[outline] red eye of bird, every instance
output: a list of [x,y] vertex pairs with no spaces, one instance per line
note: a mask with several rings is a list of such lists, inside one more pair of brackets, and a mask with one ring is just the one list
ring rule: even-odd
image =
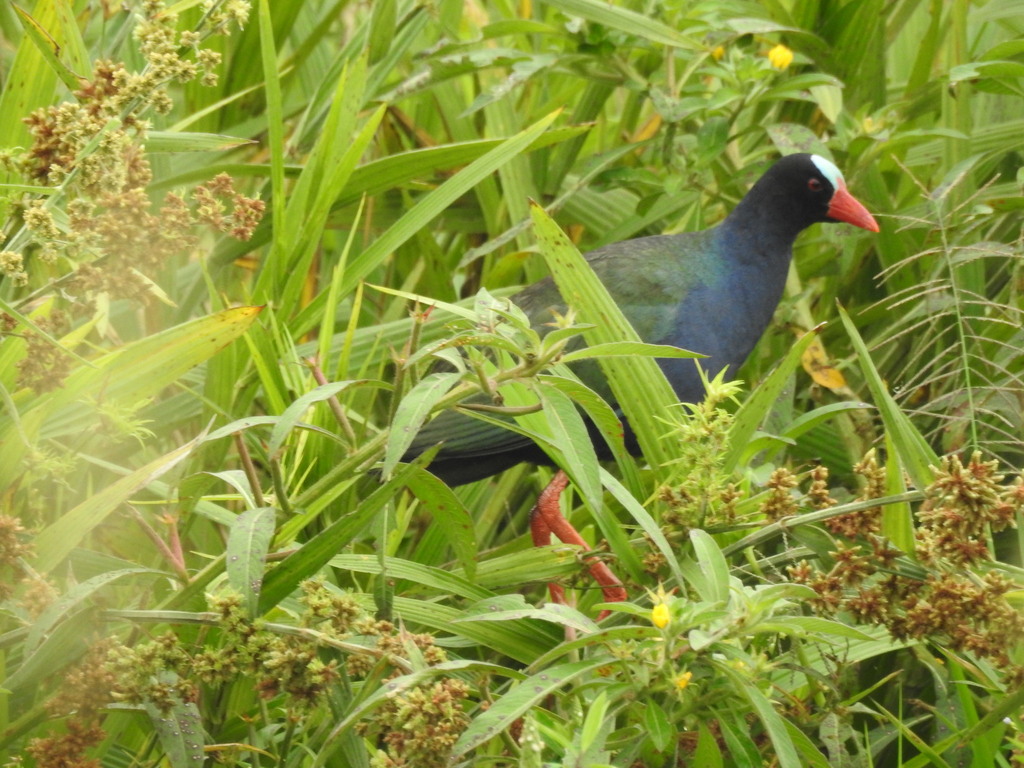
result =
[[820,180],[816,178],[812,178],[808,180],[808,188],[813,192],[818,192],[822,190],[822,184]]

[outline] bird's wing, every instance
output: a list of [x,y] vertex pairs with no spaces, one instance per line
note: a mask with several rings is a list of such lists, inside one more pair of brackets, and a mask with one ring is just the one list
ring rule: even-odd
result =
[[[674,329],[677,309],[696,280],[704,261],[701,257],[708,247],[700,240],[704,233],[693,235],[648,237],[607,246],[588,254],[588,260],[598,276],[608,288],[642,339],[652,343],[666,343]],[[487,476],[522,461],[543,461],[544,454],[528,437],[452,410],[441,413],[418,433],[406,454],[408,459],[441,442],[443,446],[431,465],[431,470],[451,484],[458,484]],[[527,288],[512,299],[530,318],[536,328],[552,320],[552,311],[565,312],[565,304],[552,280],[548,278]],[[611,396],[595,365],[583,365],[578,371],[589,385],[605,397]]]
[[[711,261],[705,257],[710,248],[708,232],[669,236],[652,236],[607,245],[588,254],[587,261],[610,292],[641,338],[648,343],[667,343],[674,329],[675,311],[694,285],[707,278],[701,273]],[[565,312],[565,304],[552,280],[547,278],[527,288],[511,299],[527,313],[535,327],[551,321],[552,311]],[[586,307],[579,308],[585,313]]]
[[[407,461],[434,445],[443,442],[443,447],[428,468],[449,485],[459,485],[484,478],[508,468],[522,461],[543,461],[545,455],[529,438],[512,431],[453,410],[448,410],[440,413],[417,434],[405,456]],[[507,421],[513,424],[513,418],[507,417]]]

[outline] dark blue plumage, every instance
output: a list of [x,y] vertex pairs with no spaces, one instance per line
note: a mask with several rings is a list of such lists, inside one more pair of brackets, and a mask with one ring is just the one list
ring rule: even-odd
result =
[[[794,154],[777,161],[758,181],[720,225],[700,232],[639,238],[605,246],[588,254],[588,261],[644,341],[677,346],[707,355],[699,364],[712,376],[726,367],[736,372],[768,326],[782,295],[796,237],[812,223],[842,221],[876,232],[879,228],[868,212],[846,190],[842,175],[833,164],[816,155]],[[424,428],[406,456],[410,458],[434,443],[445,442],[429,469],[450,484],[455,485],[480,479],[524,461],[545,462],[547,457],[527,438],[449,410]],[[552,318],[549,310],[564,308],[554,283],[547,278],[512,297],[538,327]],[[659,361],[680,401],[695,402],[704,396],[703,387],[693,360],[669,359]],[[587,384],[610,400],[611,392],[595,365],[578,372]]]

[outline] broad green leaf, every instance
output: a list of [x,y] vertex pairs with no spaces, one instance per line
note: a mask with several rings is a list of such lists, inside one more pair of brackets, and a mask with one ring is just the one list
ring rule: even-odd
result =
[[[881,534],[896,547],[911,557],[916,557],[914,514],[909,503],[904,502],[883,506],[881,514]],[[887,431],[885,435],[886,457],[886,494],[891,496],[906,493],[907,489],[901,463],[898,458],[898,453],[894,448],[892,435]]]
[[[170,709],[165,709],[148,700],[144,705],[171,768],[193,768],[205,760],[205,737],[202,717],[197,704],[174,696]],[[159,676],[164,684],[171,685],[176,681],[176,674],[164,670]]]
[[43,610],[30,625],[28,634],[23,647],[26,658],[36,651],[41,642],[52,630],[56,624],[81,609],[83,603],[105,586],[130,576],[146,575],[152,577],[162,575],[160,571],[143,568],[124,568],[100,574],[75,585]]
[[369,521],[405,484],[412,473],[432,456],[432,451],[420,456],[415,463],[401,467],[382,485],[377,488],[352,511],[341,517],[294,551],[266,575],[260,595],[260,604],[258,615],[263,615],[296,589],[301,581],[312,576],[355,537],[364,532]]
[[722,753],[717,740],[705,723],[701,722],[699,726],[699,735],[696,749],[693,755],[694,764],[704,766],[708,768],[723,768],[724,764]]
[[700,529],[690,530],[689,536],[695,553],[697,563],[702,573],[705,587],[701,597],[712,602],[724,602],[729,600],[729,568],[720,548],[711,536],[706,532]]
[[385,479],[389,478],[413,441],[417,433],[440,400],[446,395],[459,383],[462,375],[457,372],[440,372],[427,375],[403,397],[396,410],[388,436],[387,448],[381,474]]
[[[374,196],[392,189],[400,188],[416,180],[469,164],[502,144],[505,139],[477,139],[457,143],[419,148],[373,159],[356,169],[335,204],[335,209],[355,204],[364,196]],[[588,131],[590,126],[567,126],[550,128],[538,136],[525,151],[529,152],[573,139]]]
[[601,691],[590,704],[583,721],[579,736],[580,748],[581,752],[586,753],[595,748],[602,748],[609,734],[609,729],[605,720],[609,705],[607,691]]
[[571,399],[557,388],[542,385],[535,389],[543,406],[542,412],[554,445],[558,446],[564,459],[564,467],[593,509],[601,507],[601,491],[598,459],[586,425]]
[[[28,128],[20,118],[28,115],[37,108],[47,106],[52,102],[58,79],[57,73],[33,39],[27,35],[18,43],[15,55],[6,70],[0,101],[0,115],[17,117],[6,117],[0,121],[0,147],[27,146],[30,140]],[[58,3],[36,2],[32,17],[32,25],[52,36],[59,17]],[[0,180],[5,181],[21,180],[21,175],[2,170],[0,174]],[[64,41],[57,40],[58,46]]]
[[450,544],[463,568],[469,580],[475,577],[477,546],[472,518],[456,494],[444,483],[426,470],[418,469],[409,476],[407,487],[420,501],[429,512],[435,524],[444,529],[446,541]]
[[607,657],[594,660],[568,663],[549,668],[520,682],[485,711],[476,717],[462,734],[453,748],[452,758],[457,758],[497,736],[528,710],[562,687],[572,682],[581,676],[607,664]]
[[[59,390],[36,396],[26,404],[27,390],[14,396],[21,413],[20,431],[32,442],[40,437],[53,439],[94,428],[95,417],[91,409],[81,405],[81,399],[91,396],[129,404],[139,403],[177,381],[191,369],[205,361],[248,329],[261,311],[261,307],[240,307],[186,322],[111,351],[93,360],[89,366],[74,369]],[[27,447],[23,438],[0,416],[0,486],[10,482],[18,471]]]
[[866,641],[873,640],[870,636],[856,628],[842,623],[823,618],[812,616],[788,616],[759,623],[756,628],[759,633],[767,633],[813,635],[822,635]]
[[548,603],[539,608],[527,604],[521,595],[507,595],[481,600],[468,608],[456,622],[477,621],[506,621],[518,619],[536,619],[566,626],[587,634],[592,634],[598,631],[598,625],[582,613],[568,606],[555,603]]
[[873,407],[868,403],[857,401],[844,401],[821,406],[802,414],[791,422],[782,432],[781,436],[793,440],[820,425],[837,414],[851,410],[871,409]]
[[732,669],[726,663],[718,663],[715,667],[725,674],[733,682],[732,691],[747,700],[764,727],[772,743],[775,758],[781,768],[802,768],[802,764],[784,720],[777,712],[772,702],[743,674]]
[[588,419],[599,431],[631,488],[639,488],[639,483],[635,463],[626,450],[622,423],[612,408],[598,394],[581,382],[575,379],[541,374],[537,379],[546,386],[554,387],[570,397],[576,405],[582,408]]
[[18,15],[27,38],[32,41],[43,58],[53,71],[63,82],[68,89],[72,91],[78,90],[82,84],[80,77],[89,74],[85,72],[75,73],[60,59],[61,46],[39,22],[19,6],[14,5],[14,10]]
[[383,58],[390,48],[394,39],[396,23],[396,0],[378,0],[372,4],[369,26],[368,60],[371,65]]
[[44,638],[33,654],[28,657],[0,683],[0,689],[17,692],[21,689],[39,685],[45,680],[76,661],[86,650],[84,639],[94,635],[96,627],[96,617],[91,611],[79,611],[56,625]]
[[205,474],[223,481],[232,487],[238,492],[239,496],[245,505],[246,509],[253,509],[257,507],[254,491],[250,484],[248,475],[242,469],[232,469],[219,472],[209,472]]
[[[360,573],[379,574],[386,570],[389,578],[407,580],[416,584],[476,601],[489,598],[494,596],[489,590],[491,583],[481,583],[477,573],[472,580],[461,573],[454,573],[412,561],[386,556],[383,570],[377,555],[352,555],[337,555],[329,561],[331,567]],[[510,581],[499,581],[498,586],[504,586],[510,583],[521,583],[521,579]]]
[[[602,481],[604,486],[623,507],[638,526],[652,541],[664,557],[673,575],[679,583],[683,583],[683,575],[679,566],[677,554],[657,522],[637,499],[613,475],[602,468]],[[626,566],[634,579],[641,581],[642,565],[634,547],[629,547],[625,550],[630,556],[624,557],[622,551],[616,550],[622,563]]]
[[272,420],[274,424],[267,450],[268,456],[276,456],[292,430],[299,426],[300,420],[312,405],[322,402],[350,388],[366,386],[384,388],[389,387],[384,382],[366,379],[325,383],[319,386],[297,398],[280,416]]
[[[474,582],[479,586],[488,589],[497,589],[518,588],[524,585],[556,580],[579,572],[578,550],[574,547],[558,544],[546,547],[529,547],[528,549],[484,560],[478,564]],[[456,569],[455,576],[462,576],[464,572]]]
[[403,298],[427,308],[443,310],[463,319],[474,322],[477,320],[477,314],[471,309],[459,305],[404,291],[385,286],[371,284],[367,284],[368,287],[386,294],[397,296]]
[[271,506],[247,510],[239,515],[231,526],[226,547],[226,569],[228,581],[232,588],[242,596],[249,618],[253,620],[257,615],[258,603],[270,544],[274,536],[276,511]]
[[646,736],[659,753],[664,753],[670,742],[676,737],[676,728],[669,720],[665,712],[656,699],[652,697],[646,703],[643,720]]

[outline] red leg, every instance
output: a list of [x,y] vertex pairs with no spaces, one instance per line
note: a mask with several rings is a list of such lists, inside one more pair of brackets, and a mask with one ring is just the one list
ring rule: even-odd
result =
[[[551,544],[551,532],[547,525],[543,515],[539,514],[539,509],[536,504],[532,509],[530,514],[531,528],[531,534],[534,546],[546,546]],[[549,582],[548,586],[552,601],[561,604],[566,604],[564,589],[558,584],[554,582]]]
[[[531,511],[531,531],[534,544],[540,546],[550,544],[552,532],[563,543],[580,546],[585,549],[590,549],[588,545],[560,511],[559,503],[560,495],[568,484],[568,476],[560,469],[539,497],[537,503]],[[606,602],[618,602],[627,600],[627,594],[620,581],[606,564],[596,557],[589,557],[587,561],[589,570],[592,576],[601,587]],[[559,585],[551,583],[549,589],[553,601],[564,603],[564,592]],[[598,618],[603,618],[609,612],[605,611]]]

